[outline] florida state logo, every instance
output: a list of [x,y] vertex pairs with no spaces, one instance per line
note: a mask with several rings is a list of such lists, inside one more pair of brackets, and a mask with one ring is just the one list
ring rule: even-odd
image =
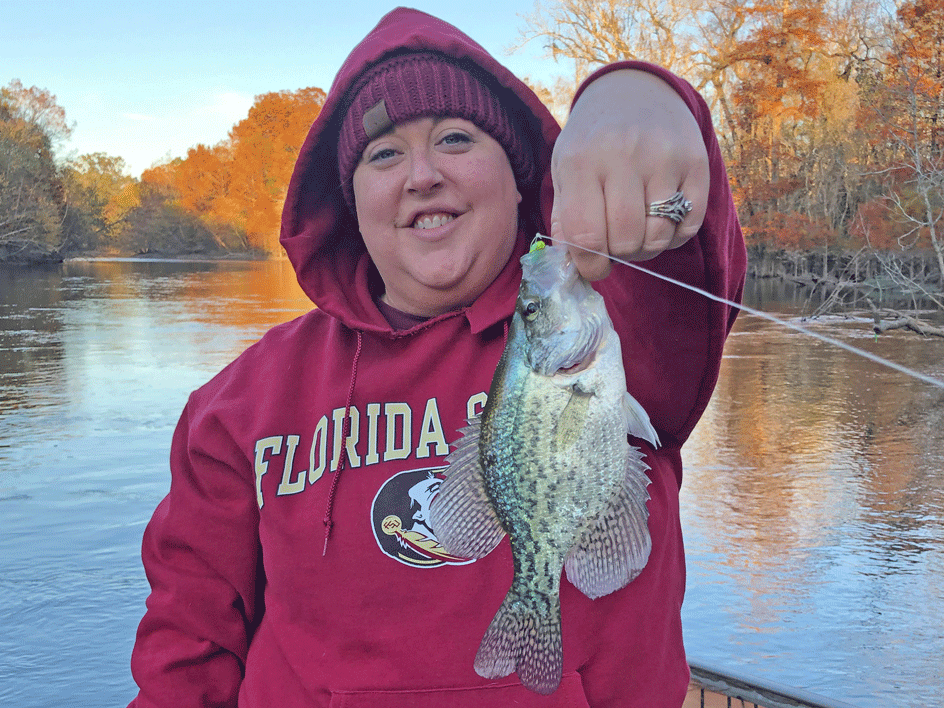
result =
[[448,554],[438,541],[429,521],[429,507],[444,478],[444,468],[430,468],[402,472],[389,479],[378,492],[372,504],[372,523],[375,537],[382,551],[391,557],[405,564],[418,567],[431,567],[446,564],[463,564],[473,562],[469,559]]

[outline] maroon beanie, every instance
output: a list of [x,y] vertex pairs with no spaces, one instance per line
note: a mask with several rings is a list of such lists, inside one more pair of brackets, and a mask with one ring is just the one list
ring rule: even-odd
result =
[[411,53],[397,56],[381,62],[367,70],[349,91],[352,98],[341,126],[338,148],[338,165],[344,197],[351,210],[355,211],[352,177],[367,144],[396,124],[423,116],[450,116],[468,120],[489,134],[500,143],[506,153],[520,188],[527,188],[534,179],[535,165],[529,145],[514,118],[500,103],[497,96],[476,76],[441,55],[433,53]]

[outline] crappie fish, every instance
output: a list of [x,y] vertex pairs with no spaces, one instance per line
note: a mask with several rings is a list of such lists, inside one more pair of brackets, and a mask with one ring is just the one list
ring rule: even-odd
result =
[[470,558],[483,558],[508,534],[515,568],[511,588],[486,632],[475,659],[474,668],[484,678],[498,678],[516,671],[523,685],[543,695],[554,692],[563,674],[559,587],[562,569],[566,568],[568,579],[589,598],[598,598],[625,586],[643,570],[651,550],[646,502],[649,497],[642,452],[628,443],[627,433],[658,446],[658,437],[643,408],[626,391],[620,343],[601,296],[580,276],[565,249],[540,245],[522,258],[523,279],[506,346],[495,373],[484,412],[471,420],[449,456],[446,478],[431,505],[431,522],[441,544],[449,553]]

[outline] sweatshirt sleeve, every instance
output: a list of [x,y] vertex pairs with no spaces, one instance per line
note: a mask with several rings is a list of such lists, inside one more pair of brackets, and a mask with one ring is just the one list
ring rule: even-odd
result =
[[[616,265],[611,275],[597,286],[605,297],[622,342],[628,389],[645,408],[665,445],[681,445],[688,437],[708,403],[718,377],[724,341],[739,311],[735,308],[626,266]],[[707,104],[690,84],[661,67],[640,60],[610,64],[591,75],[576,92],[575,102],[588,84],[608,72],[620,69],[644,70],[661,78],[683,98],[697,120],[709,155],[710,183],[707,212],[700,232],[682,247],[668,251],[638,266],[701,289],[726,300],[740,303],[746,268],[746,251],[721,152]]]
[[131,659],[132,671],[140,692],[131,704],[131,708],[210,706],[235,706],[246,660],[252,629],[258,622],[261,581],[258,523],[259,516],[253,478],[244,457],[214,415],[201,412],[192,395],[174,434],[171,451],[171,490],[159,505],[144,533],[142,556],[151,589],[145,616],[140,623]]

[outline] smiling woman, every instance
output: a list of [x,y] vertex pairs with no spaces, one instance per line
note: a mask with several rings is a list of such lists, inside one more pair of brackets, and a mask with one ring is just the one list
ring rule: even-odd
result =
[[[607,705],[679,708],[689,686],[680,615],[685,570],[678,510],[679,449],[707,404],[733,317],[731,309],[680,288],[666,288],[627,268],[601,280],[610,264],[574,252],[566,256],[602,297],[620,339],[630,391],[648,413],[664,447],[642,441],[649,478],[649,525],[653,548],[647,566],[629,586],[594,601],[563,581],[559,601],[566,647],[559,686],[550,698],[538,697],[503,665],[501,678],[486,678],[474,670],[474,651],[507,590],[513,559],[507,543],[475,561],[447,553],[423,505],[450,473],[449,444],[483,408],[509,333],[522,279],[521,257],[537,232],[629,259],[660,255],[651,265],[726,298],[738,298],[744,273],[744,249],[707,105],[685,81],[642,61],[616,64],[591,77],[563,131],[530,88],[458,29],[421,12],[399,8],[386,15],[344,62],[300,151],[282,214],[281,239],[302,288],[318,308],[271,331],[189,398],[171,449],[171,490],[144,533],[143,556],[152,590],[131,661],[141,691],[134,706],[400,706],[464,708],[513,705],[555,708]],[[681,222],[645,215],[647,205],[682,191],[694,206]],[[417,641],[435,648],[417,658]]]
[[368,70],[352,91],[353,97],[342,125],[338,159],[340,175],[348,203],[356,212],[360,233],[384,283],[383,302],[410,315],[430,317],[471,304],[499,274],[510,258],[518,231],[518,205],[522,199],[517,183],[529,186],[535,173],[534,160],[520,127],[478,70],[462,67],[440,54],[421,53],[396,56]]
[[430,317],[471,304],[502,271],[511,255],[518,231],[517,207],[521,199],[509,161],[499,142],[472,123],[460,118],[427,118],[406,121],[369,143],[352,177],[360,232],[386,286],[382,301],[409,314]]

